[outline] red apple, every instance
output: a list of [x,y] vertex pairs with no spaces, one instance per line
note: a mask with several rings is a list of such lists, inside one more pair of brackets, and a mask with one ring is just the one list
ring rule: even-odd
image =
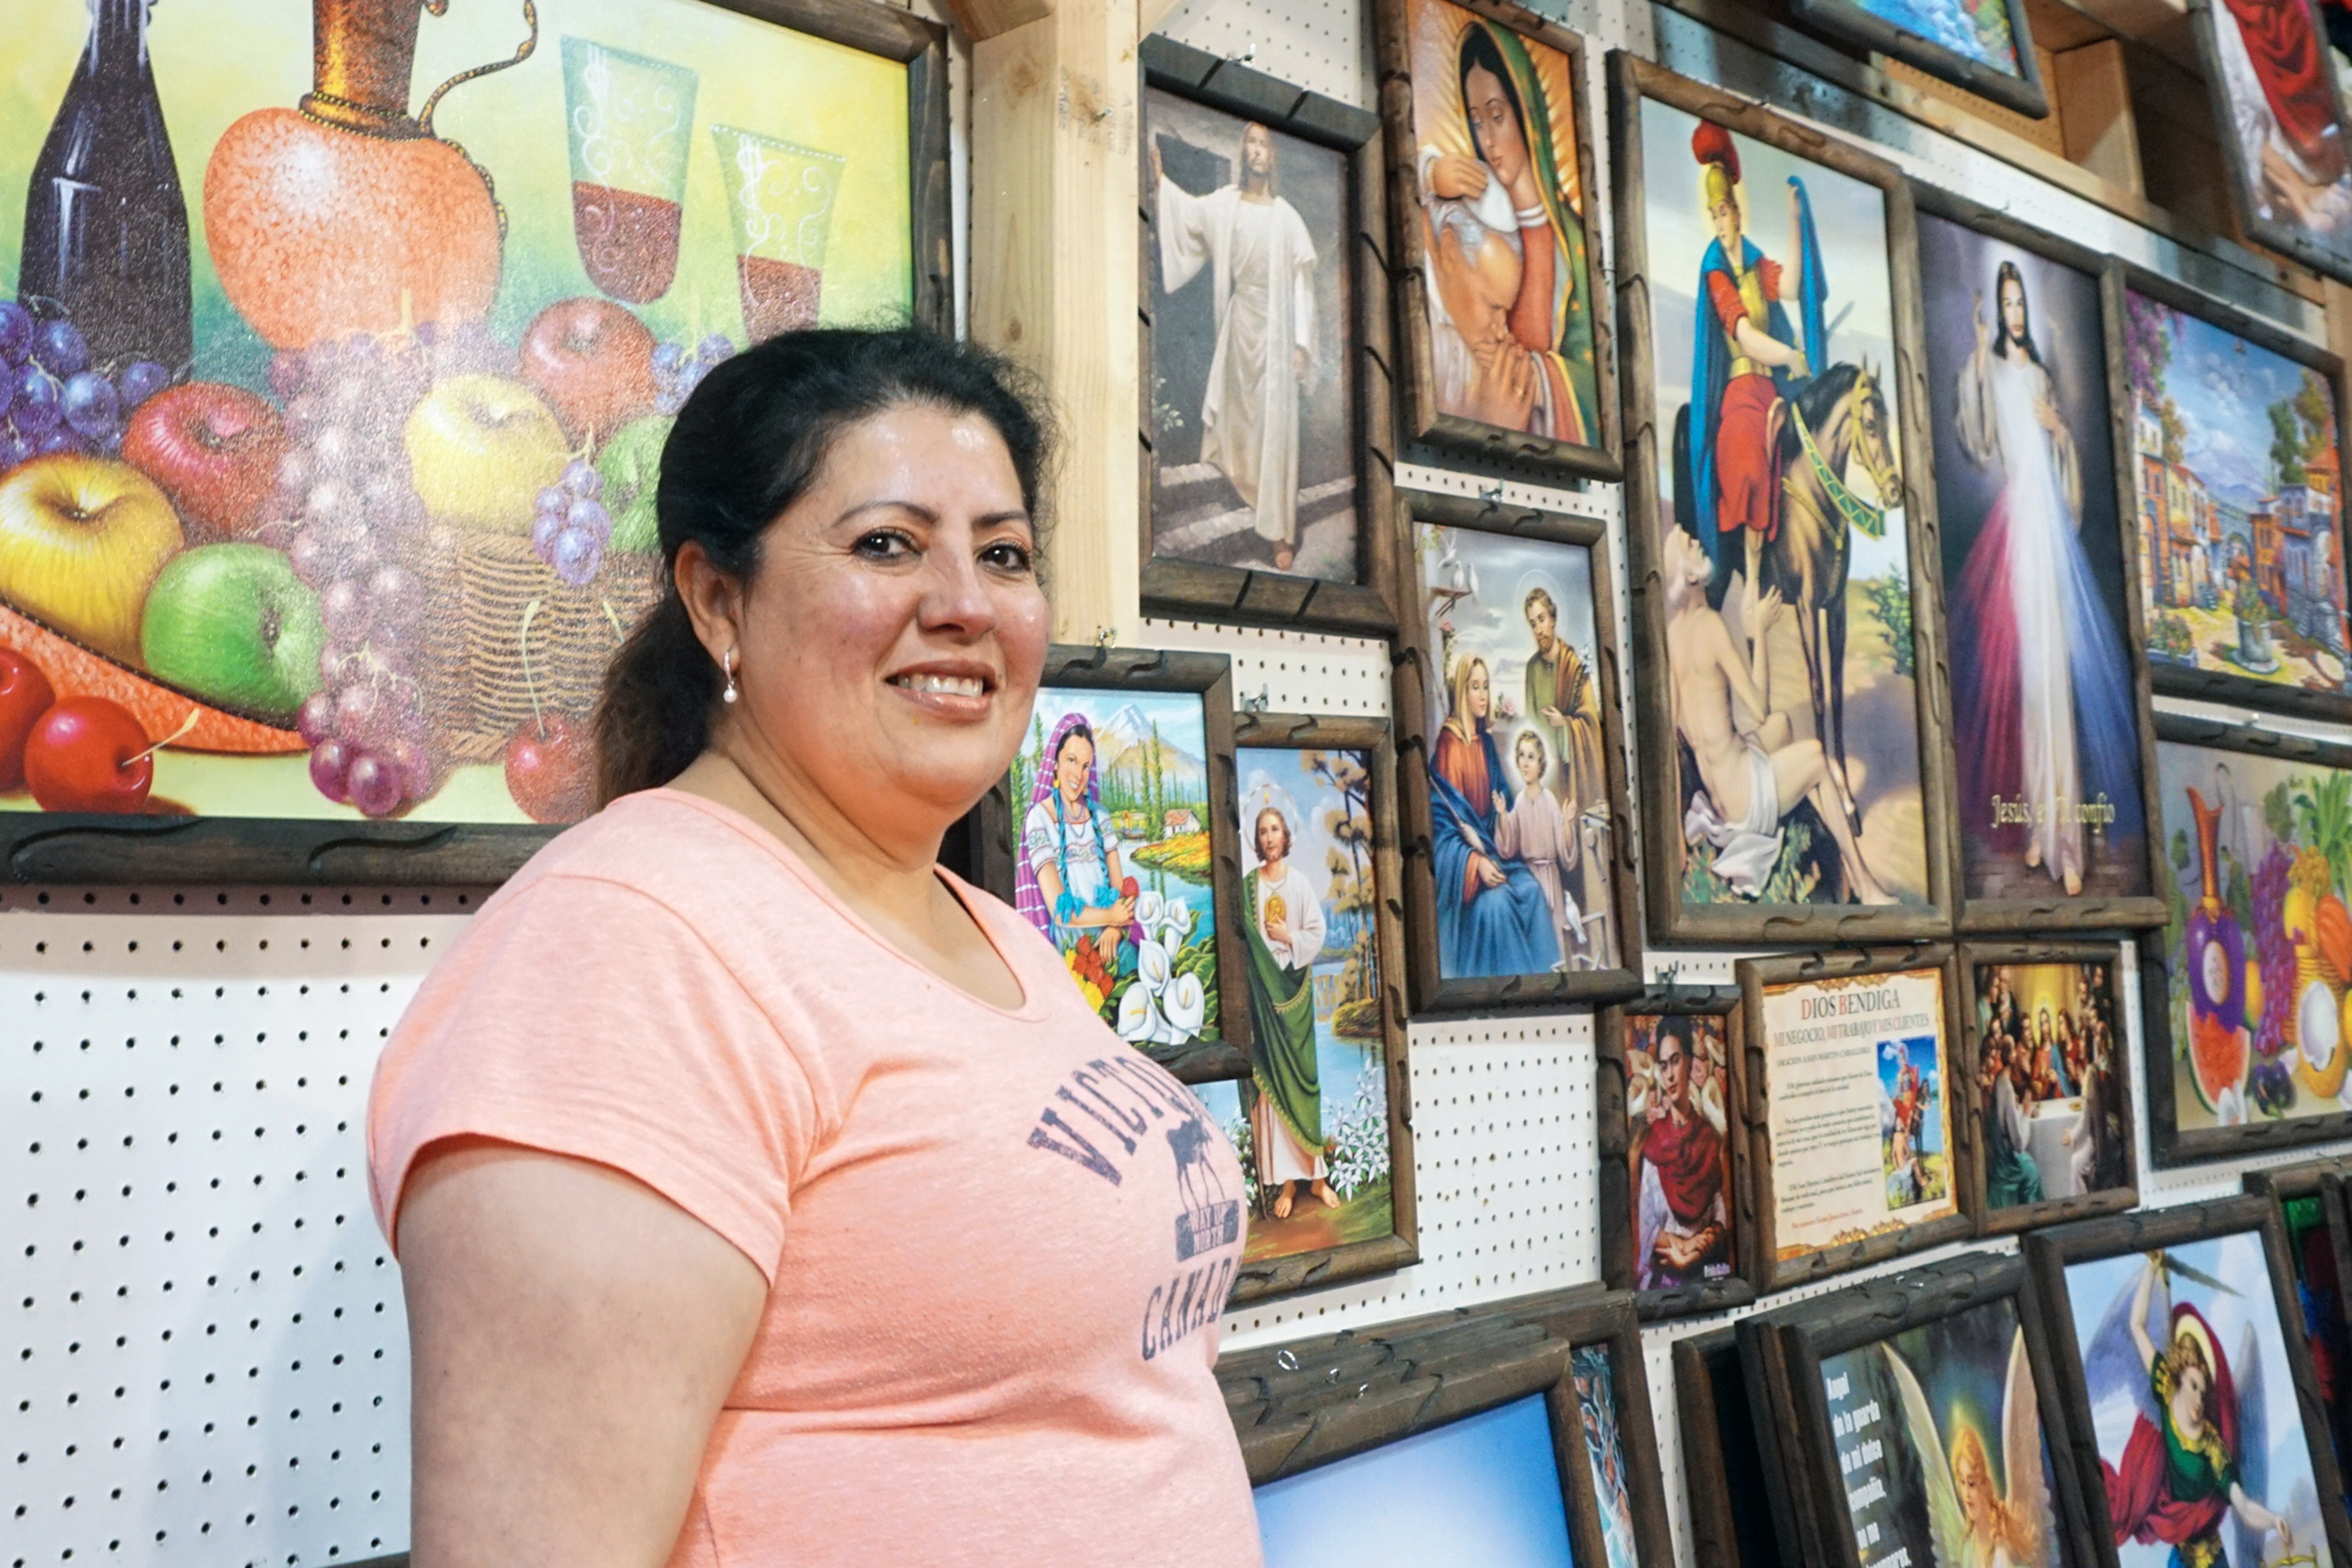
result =
[[20,653],[0,648],[0,790],[12,790],[23,786],[25,744],[38,720],[55,702],[54,690],[44,673]]
[[521,375],[556,412],[570,438],[577,442],[601,441],[652,406],[657,393],[651,366],[656,339],[633,312],[603,298],[579,297],[557,302],[542,310],[527,329],[521,343]]
[[210,537],[224,539],[243,538],[263,520],[261,512],[270,496],[289,441],[280,416],[270,403],[247,390],[220,383],[192,382],[163,389],[139,406],[125,430],[120,454],[164,487],[185,520]]
[[153,780],[153,761],[145,731],[127,710],[103,698],[75,697],[52,705],[33,727],[23,752],[24,776],[38,804],[45,811],[135,814],[144,808]]
[[512,798],[533,820],[544,823],[573,823],[586,817],[594,807],[596,758],[593,736],[584,721],[559,714],[548,714],[539,719],[524,721],[512,737],[504,752],[505,778]]

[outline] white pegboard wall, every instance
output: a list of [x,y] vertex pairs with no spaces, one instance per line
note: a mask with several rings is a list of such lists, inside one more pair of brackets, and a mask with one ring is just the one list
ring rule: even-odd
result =
[[1184,0],[1153,29],[1157,33],[1359,108],[1375,109],[1369,8],[1359,0],[1287,0],[1253,4],[1251,0]]
[[1232,701],[1237,713],[1247,708],[1276,713],[1323,713],[1340,716],[1383,718],[1390,714],[1391,662],[1387,644],[1378,641],[1271,627],[1241,626],[1146,617],[1141,624],[1145,646],[1227,654],[1232,660]]

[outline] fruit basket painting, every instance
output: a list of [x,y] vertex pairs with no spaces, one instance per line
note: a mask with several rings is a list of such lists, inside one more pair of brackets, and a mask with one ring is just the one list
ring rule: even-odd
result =
[[591,716],[607,659],[661,586],[654,487],[671,419],[703,374],[751,341],[800,325],[947,318],[945,31],[889,7],[818,0],[97,0],[30,8],[0,40],[0,843],[15,879],[495,881],[592,802]]

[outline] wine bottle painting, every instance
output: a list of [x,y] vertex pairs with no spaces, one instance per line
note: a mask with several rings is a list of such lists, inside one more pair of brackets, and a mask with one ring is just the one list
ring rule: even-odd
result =
[[915,295],[909,65],[701,0],[95,0],[19,8],[0,37],[0,185],[27,193],[22,218],[0,212],[0,808],[288,818],[397,816],[434,822],[568,821],[590,806],[590,722],[605,663],[660,582],[655,482],[670,423],[699,380],[730,354],[788,326],[906,315]]

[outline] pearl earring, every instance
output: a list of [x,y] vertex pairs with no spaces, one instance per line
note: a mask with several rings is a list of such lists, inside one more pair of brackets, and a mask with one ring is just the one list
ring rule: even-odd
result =
[[725,685],[722,694],[723,703],[733,705],[739,701],[739,693],[735,675],[735,668],[737,660],[737,650],[731,646],[722,661],[725,676]]

